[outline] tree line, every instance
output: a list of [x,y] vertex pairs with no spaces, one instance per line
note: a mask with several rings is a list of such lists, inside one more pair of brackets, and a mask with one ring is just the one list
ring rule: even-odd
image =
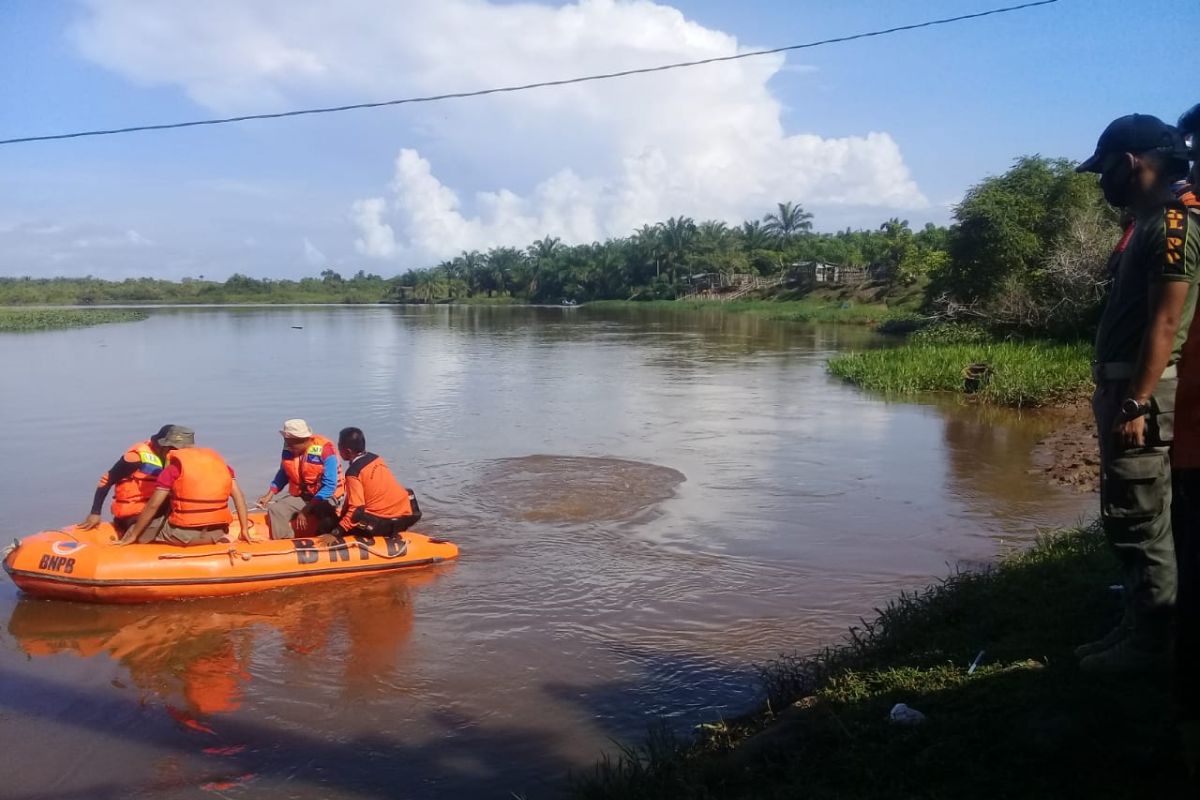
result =
[[1002,175],[988,177],[971,188],[955,209],[953,224],[912,229],[907,221],[894,217],[871,229],[813,232],[812,215],[796,202],[783,202],[761,218],[736,224],[678,216],[602,242],[571,245],[549,236],[525,246],[466,251],[441,263],[388,278],[360,271],[348,278],[329,268],[315,278],[272,280],[236,274],[221,282],[195,278],[176,282],[145,278],[115,282],[89,278],[0,278],[0,304],[210,303],[231,302],[434,302],[501,297],[534,303],[583,302],[600,299],[671,299],[686,292],[697,272],[778,276],[796,263],[813,261],[865,268],[875,284],[885,287],[923,287],[924,311],[941,316],[975,318],[999,326],[1070,330],[1094,318],[1103,290],[1103,257],[1115,234],[1115,218],[1100,197],[1094,176],[1075,174],[1070,161],[1033,156],[1020,158]]

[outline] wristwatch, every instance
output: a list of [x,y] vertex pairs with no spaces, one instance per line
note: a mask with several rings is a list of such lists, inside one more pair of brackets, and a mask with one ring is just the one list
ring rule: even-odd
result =
[[1140,402],[1133,398],[1127,398],[1122,403],[1120,407],[1122,418],[1126,420],[1132,420],[1149,414],[1151,410],[1151,406],[1149,402]]

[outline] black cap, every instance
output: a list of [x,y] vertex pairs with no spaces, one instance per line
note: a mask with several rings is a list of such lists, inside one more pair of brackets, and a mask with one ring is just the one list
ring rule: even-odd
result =
[[1177,126],[1184,135],[1190,135],[1195,136],[1200,135],[1200,103],[1198,103],[1182,115],[1179,119]]
[[1106,157],[1115,153],[1143,153],[1151,151],[1159,151],[1171,157],[1183,160],[1188,159],[1188,151],[1179,130],[1151,115],[1133,114],[1114,119],[1100,136],[1094,154],[1076,168],[1077,172],[1102,172],[1101,164]]

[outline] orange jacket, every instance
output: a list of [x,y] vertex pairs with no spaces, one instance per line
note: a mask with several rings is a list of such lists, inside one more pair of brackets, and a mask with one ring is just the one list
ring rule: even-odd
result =
[[229,468],[219,454],[210,449],[193,447],[173,450],[168,454],[168,464],[178,464],[181,470],[171,489],[171,511],[168,521],[173,526],[183,528],[196,528],[230,524],[233,518],[228,505],[232,490],[233,478]]
[[346,472],[346,502],[339,524],[343,530],[350,531],[367,515],[378,518],[393,519],[413,515],[413,510],[409,491],[398,482],[382,458],[372,453],[364,453],[350,462]]
[[[314,435],[306,451],[298,457],[285,448],[281,457],[281,467],[288,480],[288,490],[291,495],[301,497],[307,500],[311,499],[321,487],[324,470],[324,453],[327,446],[336,453],[336,449],[331,441],[322,436]],[[344,477],[339,462],[337,484],[332,500],[339,501],[344,494]]]
[[128,477],[114,484],[111,510],[114,518],[134,517],[140,514],[155,489],[155,484],[163,466],[163,462],[152,448],[150,440],[146,440],[130,446],[123,457],[125,461],[138,464],[137,469]]

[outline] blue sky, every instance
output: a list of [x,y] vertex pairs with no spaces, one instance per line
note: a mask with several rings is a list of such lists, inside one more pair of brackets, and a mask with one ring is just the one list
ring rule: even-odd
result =
[[[966,23],[678,73],[565,90],[271,122],[0,148],[0,274],[133,276],[312,275],[326,265],[391,274],[472,248],[525,243],[545,233],[580,242],[617,234],[675,213],[739,220],[764,213],[776,200],[798,200],[815,211],[818,229],[875,225],[891,216],[943,223],[966,187],[1028,153],[1083,158],[1108,120],[1136,110],[1172,119],[1195,101],[1193,69],[1173,81],[1180,31],[1196,30],[1200,6],[1147,0],[1134,6],[1114,0],[1062,0],[1055,5]],[[0,137],[377,99],[629,67],[806,41],[986,9],[996,0],[817,2],[683,0],[661,4],[585,0],[580,4],[529,4],[450,0],[438,4],[369,0],[338,3],[218,0],[203,4],[110,0],[53,3],[11,0],[0,6]]]

